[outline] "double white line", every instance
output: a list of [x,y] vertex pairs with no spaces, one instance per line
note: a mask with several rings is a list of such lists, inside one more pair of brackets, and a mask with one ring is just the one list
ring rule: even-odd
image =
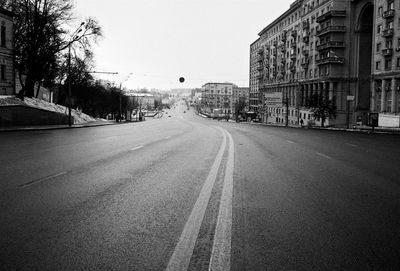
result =
[[170,260],[166,270],[171,271],[187,270],[189,266],[195,245],[211,194],[226,147],[227,137],[229,138],[229,144],[227,164],[225,173],[223,189],[220,204],[211,257],[209,266],[209,270],[230,270],[231,248],[232,209],[233,181],[234,159],[234,144],[232,136],[225,130],[217,127],[222,133],[223,140],[220,148],[198,198],[186,223],[177,245]]

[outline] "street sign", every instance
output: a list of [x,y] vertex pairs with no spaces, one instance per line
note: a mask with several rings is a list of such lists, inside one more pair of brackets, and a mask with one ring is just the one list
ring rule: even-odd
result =
[[347,97],[347,101],[354,101],[354,98],[356,98],[352,95],[348,95]]

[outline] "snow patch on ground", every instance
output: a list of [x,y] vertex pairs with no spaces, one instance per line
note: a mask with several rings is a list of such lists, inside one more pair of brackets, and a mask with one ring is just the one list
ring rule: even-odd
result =
[[[26,98],[22,101],[21,99],[14,97],[6,97],[2,96],[0,99],[0,105],[25,105],[50,111],[64,114],[68,114],[68,108],[57,104],[50,103],[46,101],[40,99],[34,98]],[[97,121],[98,120],[88,115],[76,110],[72,109],[71,113],[74,120],[74,124],[81,124],[89,122]]]

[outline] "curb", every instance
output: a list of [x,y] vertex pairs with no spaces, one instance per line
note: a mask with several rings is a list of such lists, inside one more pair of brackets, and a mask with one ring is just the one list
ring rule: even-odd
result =
[[114,123],[102,123],[98,124],[88,125],[83,124],[69,127],[69,126],[54,127],[48,126],[44,127],[38,126],[40,127],[24,127],[16,128],[14,127],[9,129],[5,128],[0,128],[0,133],[3,132],[15,132],[34,131],[40,131],[53,130],[72,129],[77,129],[84,128],[97,127],[113,125],[122,124],[127,124],[132,122],[115,123],[117,122]]
[[[300,129],[312,130],[331,131],[338,131],[347,132],[360,133],[379,134],[400,135],[400,130],[393,130],[375,129],[372,133],[372,129],[362,129],[364,128],[354,129],[341,128],[329,127],[323,128],[319,127],[297,126],[293,126],[277,125],[261,123],[251,122],[237,122],[240,123],[250,125],[260,126],[271,127],[285,128]],[[237,123],[234,121],[228,121],[230,122]]]

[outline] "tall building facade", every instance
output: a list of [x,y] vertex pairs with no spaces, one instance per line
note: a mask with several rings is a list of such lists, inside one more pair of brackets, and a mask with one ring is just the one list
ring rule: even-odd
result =
[[0,95],[15,95],[15,80],[14,57],[14,49],[13,26],[13,16],[11,12],[0,7]]
[[[263,121],[269,123],[280,123],[321,125],[320,119],[313,119],[313,109],[322,103],[329,104],[336,108],[336,118],[326,121],[325,124],[339,126],[349,126],[355,124],[368,124],[368,112],[379,112],[381,123],[398,118],[399,109],[398,94],[398,82],[400,67],[400,49],[395,50],[394,43],[400,48],[400,17],[400,1],[385,0],[296,0],[287,11],[260,32],[257,41],[259,58],[257,63],[251,61],[251,72],[254,68],[259,70],[258,90],[260,94],[259,109],[263,117]],[[393,120],[391,125],[397,125]],[[254,47],[254,42],[250,47]]]
[[[373,58],[372,65],[373,71],[372,76],[371,99],[371,111],[379,113],[379,123],[383,126],[395,126],[400,127],[400,121],[399,117],[400,107],[400,2],[392,0],[381,1],[376,2],[374,6],[370,3],[369,14],[375,14],[373,29],[369,31],[373,33],[373,38],[374,44],[372,58]],[[366,20],[369,18],[366,15]]]
[[263,55],[264,51],[259,49],[259,43],[260,39],[258,39],[250,45],[250,61],[249,92],[248,103],[249,107],[249,111],[259,113],[258,110],[260,98],[259,95],[259,80],[262,76]]

